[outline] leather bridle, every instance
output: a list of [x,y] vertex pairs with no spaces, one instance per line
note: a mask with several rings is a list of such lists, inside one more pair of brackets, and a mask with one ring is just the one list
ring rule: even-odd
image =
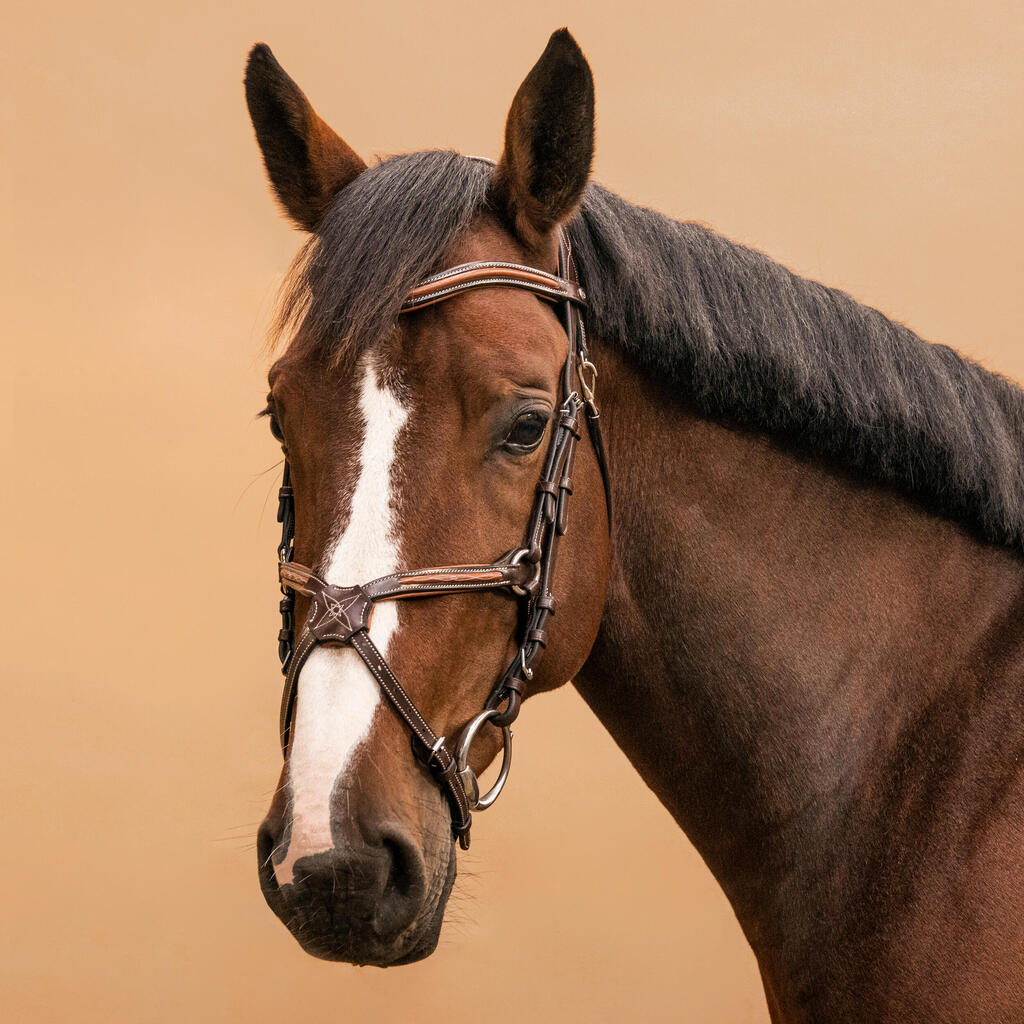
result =
[[[414,752],[430,769],[451,803],[452,828],[463,849],[468,849],[472,810],[490,807],[506,781],[511,763],[511,723],[518,717],[524,693],[547,642],[548,620],[556,608],[551,588],[560,538],[566,533],[573,464],[582,410],[602,475],[609,529],[611,525],[610,481],[594,392],[598,372],[588,356],[581,310],[587,297],[579,285],[568,239],[559,230],[557,275],[510,262],[472,262],[432,275],[413,288],[400,307],[404,314],[445,300],[472,288],[498,286],[522,288],[556,304],[568,339],[568,353],[561,375],[559,405],[522,546],[488,564],[441,566],[394,573],[354,587],[332,586],[292,559],[295,511],[289,464],[285,462],[278,514],[283,533],[279,549],[279,575],[282,591],[279,653],[286,678],[280,717],[282,748],[287,755],[299,673],[313,650],[321,644],[348,645],[355,649],[412,735]],[[425,720],[368,634],[373,607],[378,601],[505,589],[517,595],[524,608],[516,656],[493,688],[483,710],[466,724],[452,752]],[[503,730],[503,759],[497,782],[482,796],[467,757],[474,738],[485,721]],[[294,641],[295,592],[311,599],[306,624],[296,645]]]

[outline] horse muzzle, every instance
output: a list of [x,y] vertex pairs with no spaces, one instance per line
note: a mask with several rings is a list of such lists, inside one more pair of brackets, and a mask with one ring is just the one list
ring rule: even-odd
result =
[[260,882],[266,901],[307,953],[322,959],[362,965],[388,966],[412,962],[428,956],[436,947],[447,900],[455,877],[454,845],[448,843],[446,860],[430,872],[418,845],[396,830],[384,831],[374,842],[332,849],[299,858],[293,865],[293,882],[279,885],[272,861],[272,851],[277,847],[276,830],[269,818],[261,825],[257,842]]

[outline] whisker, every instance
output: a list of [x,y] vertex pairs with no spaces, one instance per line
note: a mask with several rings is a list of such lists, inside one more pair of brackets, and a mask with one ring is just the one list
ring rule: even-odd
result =
[[243,488],[236,500],[233,507],[233,511],[237,510],[238,506],[252,487],[268,474],[280,469],[283,465],[284,460],[283,456],[279,461],[256,474]]

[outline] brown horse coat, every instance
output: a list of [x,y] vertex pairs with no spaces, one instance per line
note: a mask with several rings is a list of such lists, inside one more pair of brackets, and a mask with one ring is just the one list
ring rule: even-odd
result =
[[[323,123],[265,46],[253,49],[245,86],[270,179],[285,210],[310,234],[281,313],[291,343],[271,371],[270,413],[295,470],[297,558],[329,575],[368,567],[486,561],[519,542],[537,474],[537,453],[510,454],[505,440],[524,409],[551,411],[566,339],[550,309],[533,296],[504,289],[474,292],[396,321],[401,299],[427,272],[472,259],[503,259],[553,270],[553,228],[567,224],[591,306],[587,322],[613,470],[614,543],[607,543],[599,470],[585,445],[576,464],[573,518],[557,577],[558,613],[537,690],[571,679],[720,879],[759,961],[774,1021],[1018,1021],[1024,1019],[1024,889],[1020,869],[1024,823],[1024,396],[1018,388],[833,290],[806,280],[698,226],[675,223],[587,184],[593,147],[593,84],[584,57],[567,32],[557,32],[514,100],[497,169],[448,153],[412,154],[369,168]],[[444,800],[409,750],[408,736],[352,665],[331,651],[299,686],[296,735],[258,845],[265,897],[311,953],[384,965],[418,959],[434,949],[455,867]],[[438,733],[454,734],[477,709],[515,644],[515,609],[498,594],[402,603],[377,640]],[[496,734],[478,752],[478,769],[500,749]]]

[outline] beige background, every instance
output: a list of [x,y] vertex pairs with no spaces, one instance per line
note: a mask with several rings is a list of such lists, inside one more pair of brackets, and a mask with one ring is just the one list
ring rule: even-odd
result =
[[439,952],[424,964],[383,972],[320,963],[305,956],[261,901],[252,838],[277,776],[274,545],[275,446],[255,416],[264,392],[260,343],[277,281],[299,241],[274,214],[246,117],[240,81],[247,46],[264,38],[337,129],[364,155],[441,145],[496,156],[507,104],[553,28],[567,22],[592,60],[598,86],[598,177],[630,198],[712,224],[1019,378],[1024,378],[1022,258],[1022,5],[1012,2],[717,3],[387,3],[6,3],[0,33],[0,181],[2,188],[4,635],[0,873],[0,1002],[9,1021],[431,1020],[663,1020],[765,1022],[755,963],[713,878],[578,699],[570,690],[530,703],[517,732],[517,767],[505,798],[477,824]]

